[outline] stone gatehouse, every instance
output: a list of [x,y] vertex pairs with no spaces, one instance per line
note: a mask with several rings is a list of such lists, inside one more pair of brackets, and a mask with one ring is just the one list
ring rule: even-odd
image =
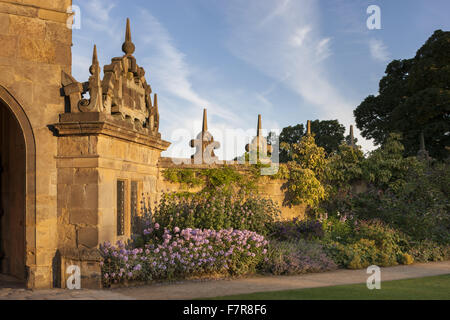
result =
[[[66,26],[70,15],[66,12],[72,0],[0,0],[0,196],[0,272],[9,274],[23,281],[28,288],[64,287],[66,266],[73,264],[81,266],[83,287],[100,287],[100,256],[96,248],[103,242],[130,238],[133,215],[138,214],[142,193],[147,193],[154,201],[166,190],[177,190],[179,186],[165,182],[161,174],[162,170],[175,165],[167,158],[161,158],[160,154],[171,144],[161,138],[159,131],[159,115],[157,97],[146,80],[144,68],[140,67],[133,55],[135,48],[131,38],[130,24],[127,20],[122,56],[112,58],[111,63],[103,67],[104,75],[101,79],[97,51],[94,45],[88,82],[79,82],[71,76],[72,30]],[[263,191],[281,204],[283,196],[281,189],[282,181],[265,181]],[[287,215],[296,215],[302,208],[286,208],[282,212]],[[184,164],[184,168],[197,166]]]

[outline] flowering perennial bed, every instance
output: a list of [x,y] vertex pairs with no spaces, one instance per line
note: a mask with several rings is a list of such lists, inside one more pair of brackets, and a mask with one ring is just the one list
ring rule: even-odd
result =
[[[165,229],[161,238],[156,235],[142,248],[131,248],[120,240],[114,245],[107,242],[99,247],[105,259],[102,265],[103,283],[106,287],[114,283],[120,283],[126,281],[147,281],[163,279],[172,279],[213,274],[228,275],[235,276],[255,272],[257,265],[264,260],[267,250],[268,241],[263,236],[251,231],[245,230],[226,229],[217,231],[208,229],[194,229],[188,228],[181,230],[177,226],[172,230]],[[160,226],[156,224],[153,228],[145,229],[144,234],[151,236]]]

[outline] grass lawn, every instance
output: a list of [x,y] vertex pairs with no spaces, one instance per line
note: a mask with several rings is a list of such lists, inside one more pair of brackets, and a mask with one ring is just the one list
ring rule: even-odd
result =
[[421,299],[432,300],[442,300],[440,299],[450,300],[450,274],[446,275],[411,279],[381,282],[381,290],[369,290],[365,284],[348,285],[292,290],[269,292],[262,292],[249,294],[235,295],[212,298],[214,300],[232,299],[241,300],[333,300],[391,300],[395,299],[400,300],[417,300]]

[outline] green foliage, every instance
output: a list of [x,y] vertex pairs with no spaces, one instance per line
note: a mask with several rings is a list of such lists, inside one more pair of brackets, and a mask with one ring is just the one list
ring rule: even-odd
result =
[[318,146],[323,148],[327,154],[331,154],[337,151],[340,145],[344,142],[345,138],[344,139],[345,127],[336,120],[315,120],[311,122],[311,130],[315,137],[315,141]]
[[416,56],[410,59],[392,61],[386,68],[386,74],[379,83],[379,96],[368,96],[354,111],[357,126],[361,131],[362,136],[366,138],[373,138],[376,144],[382,144],[391,132],[399,132],[403,133],[406,154],[411,156],[416,154],[418,150],[420,133],[423,129],[427,149],[433,157],[440,159],[448,158],[449,152],[445,147],[450,145],[450,136],[448,132],[450,112],[450,89],[448,85],[450,81],[450,32],[444,32],[440,30],[436,30],[423,46],[418,50]]
[[340,189],[345,188],[361,178],[363,173],[361,164],[364,160],[363,152],[358,148],[354,148],[345,144],[339,145],[339,147],[337,152],[328,158],[328,164],[326,167],[326,173],[325,173],[327,182],[335,188],[333,189]]
[[293,161],[297,163],[302,169],[309,169],[316,175],[317,179],[321,179],[324,175],[325,169],[327,162],[325,155],[325,151],[322,147],[316,146],[315,139],[313,135],[305,135],[300,141],[300,142],[292,145],[292,157]]
[[218,168],[196,169],[191,169],[169,168],[164,170],[163,177],[167,180],[174,183],[179,183],[188,187],[203,186],[205,191],[219,187],[226,188],[234,188],[248,190],[252,190],[256,189],[257,171],[252,168],[245,173],[241,173],[231,166],[225,166]]
[[290,174],[288,182],[286,188],[287,198],[291,204],[299,204],[303,203],[313,207],[317,206],[321,200],[325,199],[326,194],[325,189],[312,170],[308,169],[304,169],[298,165],[294,164],[290,164]]
[[364,179],[375,186],[384,189],[389,187],[394,188],[400,188],[409,172],[413,171],[418,171],[423,170],[423,164],[415,157],[404,158],[403,155],[404,148],[401,142],[401,136],[398,134],[392,133],[381,147],[371,152],[367,159],[362,162],[362,174]]
[[359,195],[353,199],[353,213],[362,219],[368,219],[377,217],[382,220],[409,235],[415,240],[420,241],[427,239],[440,243],[450,243],[450,203],[449,199],[450,173],[450,163],[436,163],[433,167],[429,168],[425,171],[413,171],[406,175],[401,186],[395,185],[385,191],[376,189],[372,189],[367,193]]
[[267,257],[261,265],[260,268],[262,271],[269,272],[276,275],[287,275],[300,274],[310,272],[321,272],[336,269],[336,264],[328,257],[326,255],[320,243],[301,240],[296,241],[270,241]]
[[189,187],[199,186],[204,185],[204,180],[198,177],[198,170],[188,169],[168,168],[163,171],[163,177],[170,182],[183,184]]
[[441,261],[450,260],[450,244],[439,244],[435,242],[428,240],[422,240],[424,241],[419,241],[411,244],[411,246],[409,250],[409,254],[413,257],[415,261],[420,262],[437,261]]
[[[338,150],[339,145],[343,143],[345,139],[344,137],[345,127],[336,120],[315,120],[311,122],[311,130],[315,137],[315,141],[316,145],[323,148],[327,154],[331,154]],[[303,124],[297,124],[299,125],[285,127],[280,134],[278,143],[280,148],[279,159],[280,163],[286,163],[293,160],[293,155],[295,152],[292,145],[300,143],[301,139],[306,135]],[[275,134],[271,132],[268,137],[268,141],[271,141],[272,145],[276,143]]]
[[326,195],[325,189],[320,180],[324,175],[327,161],[325,158],[325,152],[323,148],[316,146],[313,135],[307,135],[301,138],[300,142],[291,145],[292,155],[293,161],[287,163],[288,175],[283,167],[280,175],[288,176],[288,181],[285,187],[287,193],[286,197],[288,204],[298,204],[303,203],[313,207],[317,206],[321,200],[325,199]]
[[[370,265],[389,266],[404,262],[406,263],[411,260],[406,256],[407,252],[408,242],[407,237],[378,220],[364,221],[360,221],[356,223],[344,222],[341,221],[337,222],[332,220],[327,223],[328,227],[332,234],[328,235],[327,250],[337,264],[352,269],[357,269],[364,268]],[[338,227],[336,231],[334,224]]]
[[[279,155],[279,163],[285,163],[292,160],[292,157],[290,147],[293,144],[298,143],[304,134],[304,128],[303,124],[298,124],[294,126],[290,126],[283,128],[278,138],[279,140],[279,146],[280,150]],[[270,136],[271,140],[273,141],[273,135]]]
[[270,199],[266,199],[255,195],[243,192],[236,192],[220,188],[214,188],[206,192],[182,195],[176,194],[165,194],[162,198],[154,212],[153,217],[154,222],[159,224],[162,228],[173,229],[175,226],[181,229],[188,228],[210,229],[217,230],[232,228],[242,230],[249,230],[257,232],[260,234],[267,234],[270,226],[273,222],[279,218],[279,209]]

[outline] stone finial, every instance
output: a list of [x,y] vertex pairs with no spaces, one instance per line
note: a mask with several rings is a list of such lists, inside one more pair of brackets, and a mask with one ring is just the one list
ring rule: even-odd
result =
[[259,113],[258,117],[257,130],[257,137],[260,137],[262,134],[262,127],[261,116]]
[[98,60],[97,53],[96,45],[94,45],[92,61],[92,66],[88,69],[91,74],[87,83],[85,84],[89,93],[89,99],[81,99],[78,104],[78,108],[80,112],[99,112],[103,111],[103,100],[102,87],[100,75],[100,68]]
[[207,109],[204,109],[203,112],[203,116],[202,129],[202,133],[204,133],[208,131],[207,122]]
[[311,121],[309,120],[307,120],[307,135],[311,135]]
[[99,63],[97,53],[97,49],[95,43],[94,45],[92,61],[92,64],[89,69],[90,74],[93,75],[94,75],[95,72],[97,72],[99,67]]
[[220,147],[220,143],[214,140],[213,136],[207,129],[207,111],[205,108],[203,111],[203,120],[202,131],[197,135],[196,139],[192,139],[190,142],[190,147],[196,148],[196,153],[190,157],[194,160],[194,164],[212,164],[218,162],[218,157],[214,153],[214,149],[218,149]]
[[424,136],[424,132],[422,131],[421,130],[420,137],[420,151],[426,151],[425,146]]
[[157,111],[158,109],[158,104],[157,95],[155,92],[154,97],[154,101],[153,105],[156,109]]
[[354,148],[355,146],[354,140],[354,136],[353,125],[350,125],[350,146]]
[[268,154],[272,153],[272,146],[267,143],[267,139],[263,136],[262,127],[262,118],[260,114],[258,115],[257,130],[257,135],[253,139],[251,143],[245,146],[245,150],[250,153],[249,158],[250,163],[257,163],[258,159],[262,163],[267,163],[271,160],[267,158]]
[[135,46],[131,40],[130,21],[128,17],[127,19],[126,26],[125,41],[122,46],[122,51],[127,55],[131,55],[133,54],[135,50]]
[[159,118],[158,103],[157,94],[155,93],[152,107],[150,109],[149,120],[150,118],[150,127],[152,131],[158,131],[159,129]]
[[420,149],[417,154],[417,157],[420,159],[424,160],[428,160],[430,159],[429,154],[426,150],[425,145],[424,134],[423,130],[422,130],[419,136],[420,145]]

